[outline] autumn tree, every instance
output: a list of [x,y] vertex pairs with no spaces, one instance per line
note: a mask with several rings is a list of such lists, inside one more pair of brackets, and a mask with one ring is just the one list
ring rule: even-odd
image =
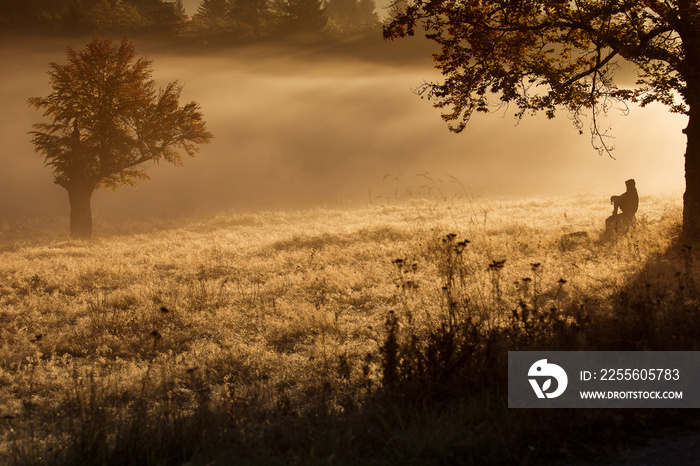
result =
[[[589,122],[599,150],[608,150],[604,131],[599,125],[599,117],[616,103],[633,102],[644,106],[656,101],[665,104],[673,112],[687,115],[689,120],[684,132],[688,138],[685,159],[686,191],[684,196],[683,233],[688,240],[700,240],[700,3],[696,0],[495,0],[410,0],[384,29],[385,38],[393,39],[413,35],[418,28],[441,47],[434,58],[445,79],[439,83],[427,83],[418,90],[436,102],[435,106],[444,110],[443,117],[455,132],[462,131],[474,112],[488,112],[505,104],[517,107],[517,116],[543,111],[551,119],[559,108],[568,111],[581,132],[585,120]],[[616,85],[614,71],[623,61],[637,70],[637,84],[631,88]]]
[[138,57],[131,42],[124,38],[119,45],[108,39],[96,37],[80,52],[68,47],[66,64],[50,63],[49,77],[52,91],[47,97],[31,97],[28,104],[42,111],[49,121],[33,125],[32,141],[37,151],[43,155],[47,166],[53,170],[55,183],[67,190],[70,204],[70,235],[76,238],[89,238],[92,233],[91,196],[97,188],[117,188],[123,185],[134,185],[141,180],[148,179],[145,170],[148,164],[164,161],[177,165],[182,165],[181,151],[193,157],[198,150],[197,145],[207,143],[212,137],[206,128],[198,103],[192,102],[179,106],[181,86],[175,81],[159,89],[152,77],[152,64],[150,60]]

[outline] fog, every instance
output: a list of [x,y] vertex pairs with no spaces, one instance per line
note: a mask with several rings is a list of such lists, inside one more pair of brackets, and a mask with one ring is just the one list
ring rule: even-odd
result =
[[[191,16],[195,14],[202,0],[183,0],[183,5],[187,14]],[[384,12],[389,6],[393,1],[390,0],[376,0],[375,3],[377,6],[379,15],[384,17]]]
[[[391,43],[364,40],[330,48],[317,43],[253,46],[204,54],[191,52],[175,55],[136,41],[137,50],[152,59],[157,82],[164,84],[177,78],[183,86],[182,101],[198,100],[214,139],[193,159],[187,158],[183,168],[164,164],[148,167],[150,178],[135,189],[126,187],[117,192],[99,191],[92,200],[95,213],[158,215],[238,209],[266,209],[356,205],[419,194],[424,180],[416,175],[426,173],[460,191],[477,196],[553,195],[594,191],[616,194],[624,192],[624,180],[635,177],[640,194],[652,191],[683,191],[684,117],[670,115],[664,107],[631,108],[628,117],[613,113],[605,120],[615,137],[614,160],[593,150],[589,134],[579,135],[563,111],[556,120],[529,116],[516,126],[511,112],[475,116],[462,135],[449,132],[437,109],[411,92],[421,81],[439,79],[429,55],[429,47],[418,40]],[[52,183],[52,174],[34,150],[28,132],[42,114],[26,106],[28,97],[48,94],[48,61],[65,62],[65,44],[81,48],[84,42],[41,42],[22,40],[10,44],[7,40],[0,47],[0,101],[3,107],[0,119],[0,217],[68,213],[67,193]],[[458,178],[464,188],[447,181]]]

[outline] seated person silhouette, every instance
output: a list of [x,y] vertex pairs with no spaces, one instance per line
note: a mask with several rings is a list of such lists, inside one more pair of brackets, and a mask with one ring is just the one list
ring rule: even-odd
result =
[[625,233],[636,221],[635,215],[638,209],[639,200],[634,179],[630,179],[625,182],[626,186],[626,192],[618,196],[612,196],[610,199],[614,207],[612,215],[606,219],[606,233],[610,234]]

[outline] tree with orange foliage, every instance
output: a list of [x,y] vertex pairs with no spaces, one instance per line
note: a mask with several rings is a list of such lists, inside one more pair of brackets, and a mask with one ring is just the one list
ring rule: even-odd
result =
[[70,203],[70,235],[74,238],[90,238],[92,233],[91,197],[95,190],[101,188],[117,188],[124,185],[135,186],[139,180],[148,179],[145,170],[148,163],[168,162],[177,165],[183,165],[180,150],[193,157],[198,151],[197,145],[209,142],[213,136],[208,131],[197,101],[180,106],[179,101],[181,87],[176,81],[158,89],[153,78],[151,61],[137,56],[133,44],[126,38],[118,45],[107,39],[96,37],[81,51],[67,48],[68,63],[64,64],[50,63],[50,83],[53,90],[47,97],[31,97],[28,104],[42,111],[51,122],[34,124],[31,132],[36,150],[44,156],[46,165],[53,169],[55,183],[67,190]]
[[[666,105],[670,111],[688,116],[687,145],[685,156],[686,188],[684,199],[683,234],[688,241],[700,241],[700,2],[696,0],[576,0],[493,0],[397,0],[392,21],[385,26],[385,38],[412,36],[419,27],[441,48],[433,57],[445,78],[443,83],[427,83],[420,90],[445,111],[443,117],[455,132],[462,131],[474,112],[489,112],[503,105],[517,107],[517,117],[541,111],[552,119],[558,109],[567,110],[581,132],[586,118],[590,120],[594,144],[602,151],[607,151],[606,134],[598,125],[598,117],[618,102],[632,101],[642,106],[655,102]],[[632,88],[617,86],[614,72],[620,60],[637,69],[637,83]]]

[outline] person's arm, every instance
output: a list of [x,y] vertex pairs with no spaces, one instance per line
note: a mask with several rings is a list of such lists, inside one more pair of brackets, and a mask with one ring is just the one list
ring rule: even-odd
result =
[[617,215],[620,202],[621,196],[611,196],[610,200],[614,207],[613,211],[613,215]]

